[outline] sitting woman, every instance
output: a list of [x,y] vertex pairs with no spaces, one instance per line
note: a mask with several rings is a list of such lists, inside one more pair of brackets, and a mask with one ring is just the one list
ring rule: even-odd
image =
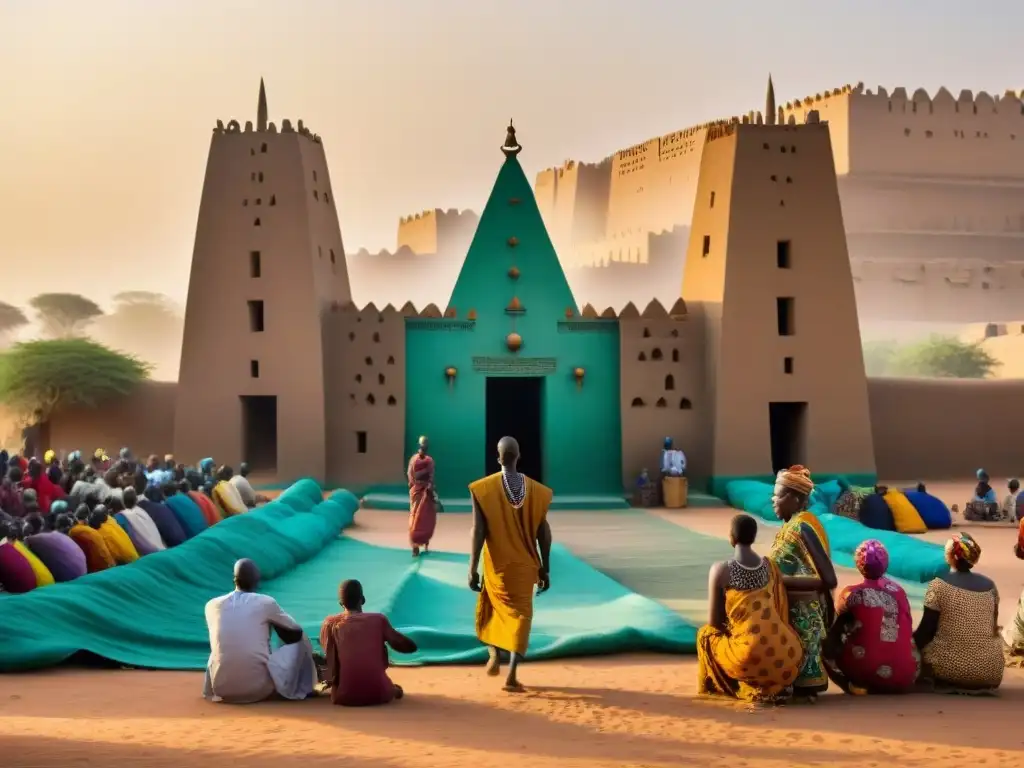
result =
[[[709,624],[700,629],[697,640],[698,662],[698,693],[728,696],[750,702],[777,703],[787,699],[803,661],[803,651],[799,637],[788,623],[788,602],[784,578],[774,562],[755,553],[752,548],[757,532],[757,522],[749,515],[737,515],[732,519],[730,540],[735,552],[733,559],[714,564],[709,573]],[[804,579],[792,579],[793,586],[807,588]]]
[[[1024,666],[1024,593],[1021,594],[1013,620],[1003,628],[1002,636],[1007,666],[1019,667]],[[1017,558],[1024,560],[1024,520],[1019,525],[1018,530],[1017,541],[1014,547],[1014,552]]]
[[945,555],[951,572],[931,581],[926,592],[924,614],[914,636],[923,660],[922,677],[929,678],[938,690],[954,693],[991,693],[1001,685],[1004,669],[1003,643],[998,632],[998,592],[992,580],[971,571],[980,558],[981,548],[967,533],[956,533],[945,545]]
[[913,641],[913,622],[909,600],[901,586],[884,576],[890,559],[883,544],[876,540],[866,540],[855,550],[855,563],[864,580],[859,584],[845,588],[840,594],[836,604],[836,617],[824,645],[824,659],[829,678],[845,692],[857,695],[869,693],[905,693],[912,689],[920,670],[920,658]]
[[989,521],[999,519],[1000,512],[995,490],[991,487],[989,475],[984,469],[980,469],[975,473],[978,481],[973,498],[965,505],[964,518],[968,521]]

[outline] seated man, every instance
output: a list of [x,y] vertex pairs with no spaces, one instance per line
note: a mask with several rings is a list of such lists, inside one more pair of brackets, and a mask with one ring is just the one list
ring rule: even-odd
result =
[[[302,700],[311,695],[317,683],[317,674],[311,642],[296,622],[284,612],[273,598],[256,592],[260,579],[259,569],[253,561],[244,558],[235,564],[234,573],[235,592],[208,601],[205,610],[211,648],[203,694],[209,701],[242,704],[259,702],[275,696],[291,700]],[[271,628],[285,644],[271,652],[269,643]]]
[[230,478],[230,483],[234,485],[241,499],[247,508],[252,509],[259,505],[267,502],[267,498],[256,493],[248,479],[249,471],[249,467],[247,463],[240,463],[239,474],[235,475]]
[[1000,511],[995,491],[991,486],[988,473],[983,469],[978,469],[976,475],[978,482],[972,499],[965,505],[964,514],[964,519],[968,521],[990,521],[998,519]]
[[217,481],[212,490],[212,498],[225,518],[245,513],[248,508],[245,504],[237,488],[231,481],[234,472],[231,467],[224,465],[217,469]]
[[104,522],[100,516],[93,517],[87,504],[82,503],[76,510],[75,515],[76,521],[68,531],[68,535],[81,549],[85,556],[89,573],[99,572],[113,567],[117,564],[98,528]]
[[[35,516],[26,521],[29,527],[25,541],[34,554],[45,564],[57,582],[71,581],[85,575],[88,571],[85,555],[82,550],[66,533],[71,524],[62,507],[53,521],[55,527],[51,530],[45,530],[41,516]],[[50,507],[52,509],[63,502],[56,502]]]
[[331,689],[332,704],[346,706],[366,706],[381,705],[403,697],[403,690],[391,681],[387,674],[388,661],[387,644],[400,653],[413,653],[418,649],[414,641],[395,630],[383,614],[362,612],[365,600],[361,583],[356,580],[346,580],[339,586],[339,601],[344,609],[342,613],[327,617],[322,626],[320,640],[326,659],[327,671],[325,683]]
[[1017,499],[1020,492],[1020,483],[1018,479],[1014,478],[1009,480],[1007,485],[1008,493],[1004,499],[1001,508],[1001,514],[1004,519],[1011,522],[1018,522],[1018,506]]

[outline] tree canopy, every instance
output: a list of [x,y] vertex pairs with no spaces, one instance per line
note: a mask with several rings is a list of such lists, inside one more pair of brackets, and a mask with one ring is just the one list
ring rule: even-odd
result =
[[4,334],[23,326],[27,325],[29,321],[24,312],[20,308],[4,302],[0,302],[0,334]]
[[57,409],[72,406],[95,407],[106,400],[128,394],[149,377],[150,366],[132,356],[119,353],[93,341],[80,338],[19,342],[0,356],[0,402],[21,415],[29,422],[46,422]]
[[866,372],[870,376],[893,376],[978,379],[988,378],[1001,363],[989,353],[980,342],[967,342],[951,336],[933,336],[926,340],[902,346],[894,342],[868,342],[863,348]]
[[163,294],[145,291],[127,291],[114,295],[110,313],[94,320],[89,327],[89,337],[116,350],[132,355],[153,364],[153,375],[158,378],[175,379],[180,359],[184,324],[183,313],[177,303]]
[[103,311],[95,302],[79,294],[65,293],[44,293],[36,296],[29,301],[29,305],[36,311],[41,329],[46,336],[56,339],[65,339],[80,334],[90,321],[102,315]]

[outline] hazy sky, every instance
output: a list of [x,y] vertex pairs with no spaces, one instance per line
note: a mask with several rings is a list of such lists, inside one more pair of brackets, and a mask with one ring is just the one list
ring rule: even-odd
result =
[[398,216],[428,207],[481,207],[496,174],[507,120],[514,116],[528,174],[571,158],[594,161],[623,146],[710,119],[737,114],[763,104],[767,72],[772,71],[780,102],[849,83],[991,91],[1024,88],[1019,30],[1024,26],[1024,2],[983,0],[970,4],[948,0],[798,0],[703,2],[692,0],[53,0],[0,0],[0,249],[6,269],[0,299],[19,304],[43,290],[76,290],[101,300],[122,289],[158,290],[183,299],[210,134],[216,119],[254,119],[259,77],[266,79],[271,120],[302,119],[325,140],[346,249],[393,247]]

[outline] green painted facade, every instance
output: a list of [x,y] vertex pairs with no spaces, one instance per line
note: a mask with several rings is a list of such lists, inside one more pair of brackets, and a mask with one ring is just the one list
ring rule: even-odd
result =
[[[448,304],[457,316],[442,319],[406,318],[406,456],[415,452],[418,436],[427,434],[437,466],[436,485],[441,497],[463,497],[470,482],[497,470],[496,451],[486,445],[486,383],[489,376],[542,376],[541,423],[543,481],[561,495],[621,495],[620,347],[618,321],[582,318],[545,227],[529,183],[513,151],[506,154]],[[510,351],[506,339],[513,331],[523,339],[519,351]],[[523,310],[507,311],[515,297]],[[583,368],[583,382],[578,382],[574,371]],[[454,377],[445,375],[453,367]]]

